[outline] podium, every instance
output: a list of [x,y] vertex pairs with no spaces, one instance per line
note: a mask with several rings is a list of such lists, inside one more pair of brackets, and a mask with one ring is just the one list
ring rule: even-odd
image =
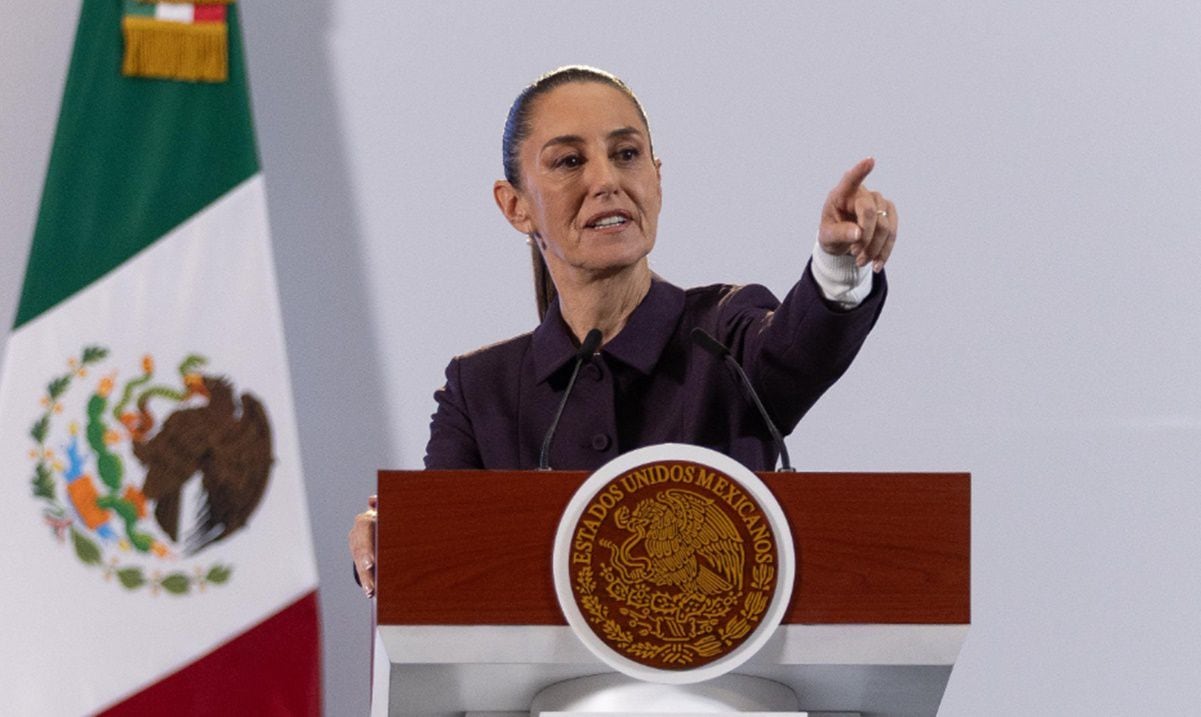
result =
[[[559,517],[588,473],[574,471],[380,471],[376,623],[378,662],[386,664],[373,687],[378,700],[387,700],[387,714],[411,717],[526,715],[537,692],[563,680],[611,671],[567,627],[555,597],[551,557]],[[763,473],[757,473],[778,499],[788,519],[797,556],[797,579],[782,625],[767,645],[735,672],[771,679],[791,687],[809,714],[935,715],[970,622],[970,475],[965,473]]]

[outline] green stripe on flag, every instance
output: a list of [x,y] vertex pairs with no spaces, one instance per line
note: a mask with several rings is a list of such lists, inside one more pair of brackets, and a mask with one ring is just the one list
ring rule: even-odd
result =
[[230,82],[219,84],[188,83],[123,77],[121,20],[125,6],[120,0],[84,0],[51,158],[14,328],[21,326],[109,272],[259,170],[246,82],[239,18],[235,5],[229,7]]
[[124,10],[126,15],[133,15],[154,17],[155,13],[155,5],[134,0],[124,0]]

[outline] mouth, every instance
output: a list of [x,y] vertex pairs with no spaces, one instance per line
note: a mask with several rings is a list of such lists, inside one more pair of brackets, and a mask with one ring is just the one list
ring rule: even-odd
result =
[[605,229],[620,228],[631,222],[633,218],[631,214],[623,210],[612,210],[596,214],[589,218],[585,224],[585,228],[594,229]]

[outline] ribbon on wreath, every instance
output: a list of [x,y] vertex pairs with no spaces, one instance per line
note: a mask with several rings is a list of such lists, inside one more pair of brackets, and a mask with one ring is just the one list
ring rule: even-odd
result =
[[124,0],[122,27],[125,42],[122,72],[127,76],[182,81],[217,83],[227,81],[229,72],[228,6],[237,0],[204,0],[192,3],[160,2],[153,0]]

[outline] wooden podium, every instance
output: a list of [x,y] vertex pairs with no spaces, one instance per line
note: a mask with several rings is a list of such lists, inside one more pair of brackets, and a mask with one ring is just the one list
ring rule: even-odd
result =
[[[566,625],[555,596],[551,556],[559,516],[588,473],[516,471],[380,471],[379,482],[377,637],[388,665],[374,690],[386,696],[389,715],[527,714],[532,697],[543,688],[566,679],[611,671],[585,648]],[[772,679],[792,687],[805,710],[872,715],[935,715],[970,622],[970,475],[962,473],[759,473],[787,514],[797,554],[797,577],[789,608],[775,637],[736,672]]]

